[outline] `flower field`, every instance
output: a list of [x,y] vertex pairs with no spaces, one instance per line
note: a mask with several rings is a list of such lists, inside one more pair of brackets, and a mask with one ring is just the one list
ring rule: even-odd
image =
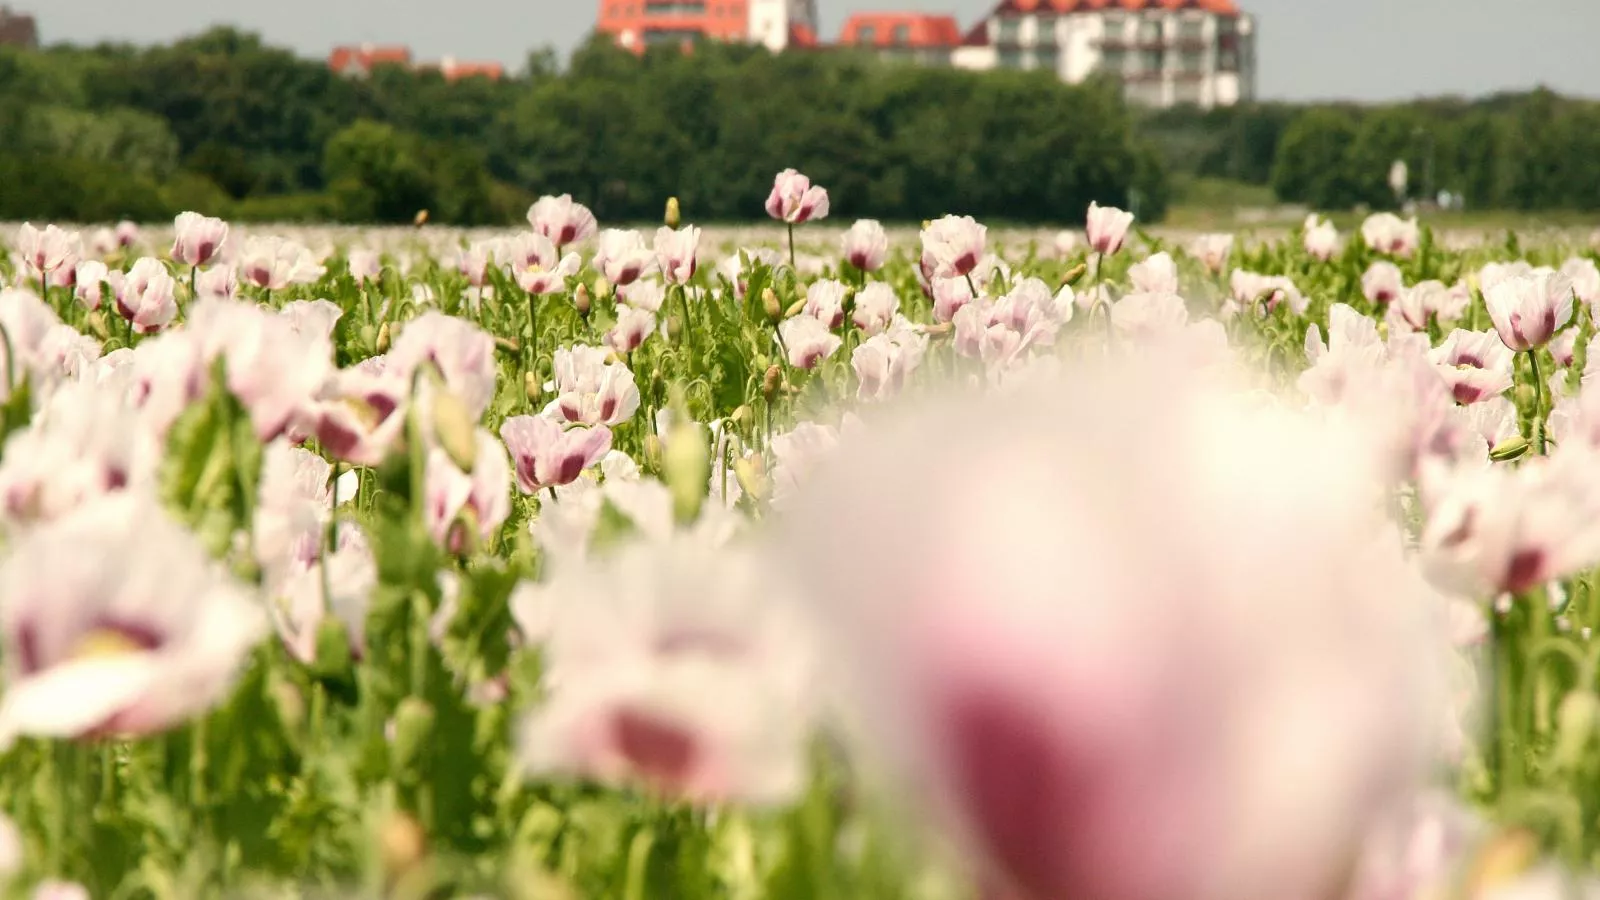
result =
[[1006,234],[957,215],[899,230],[869,220],[835,228],[826,190],[792,169],[776,176],[763,229],[702,233],[671,200],[659,230],[608,229],[568,196],[540,199],[523,231],[261,229],[185,213],[170,226],[0,229],[0,430],[0,875],[12,896],[57,898],[334,897],[679,900],[1384,900],[1600,897],[1600,387],[1593,387],[1600,253],[1570,236],[1449,240],[1387,213],[1345,232],[1315,215],[1291,235],[1156,237],[1120,210],[1091,206],[1083,232]]

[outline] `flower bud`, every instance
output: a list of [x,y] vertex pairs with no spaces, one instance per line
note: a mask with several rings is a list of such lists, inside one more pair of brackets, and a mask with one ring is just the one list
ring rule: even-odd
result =
[[613,293],[613,287],[608,279],[602,276],[596,278],[594,285],[593,294],[596,299],[603,300],[610,298]]
[[450,524],[446,532],[444,545],[449,552],[462,559],[469,557],[476,551],[480,529],[480,520],[475,508],[470,504],[464,504]]
[[784,311],[784,318],[790,318],[796,316],[804,310],[806,300],[803,298],[797,301]]
[[434,710],[427,702],[415,697],[406,697],[397,707],[394,716],[394,734],[390,749],[391,766],[398,773],[409,772],[416,766],[431,740],[435,719]]
[[592,307],[591,297],[588,288],[584,285],[580,283],[576,288],[574,292],[574,303],[579,315],[587,319]]
[[765,398],[770,402],[777,394],[782,384],[782,369],[777,365],[770,365],[763,378],[762,391]]
[[782,317],[783,309],[775,292],[769,286],[762,290],[761,297],[765,314],[773,321],[777,321]]
[[428,209],[421,209],[415,214],[413,222],[415,228],[420,228],[427,224],[430,215]]
[[1467,890],[1463,896],[1476,897],[1482,896],[1495,886],[1509,883],[1528,870],[1538,858],[1540,850],[1538,837],[1533,832],[1518,829],[1495,835],[1486,842],[1473,861],[1467,879]]
[[542,391],[540,382],[535,372],[529,371],[524,374],[524,393],[530,402],[537,404]]
[[737,482],[745,493],[758,503],[765,503],[771,496],[771,480],[767,477],[764,459],[760,454],[753,454],[749,457],[737,459],[732,465]]
[[387,881],[392,882],[412,870],[423,860],[426,853],[426,837],[419,823],[405,813],[394,813],[383,822],[379,835],[379,847],[382,867]]
[[655,434],[648,434],[644,440],[644,453],[647,466],[659,472],[662,462],[662,452],[663,446],[661,438]]
[[681,317],[674,315],[667,320],[667,336],[674,341],[678,340],[681,335],[683,328]]
[[754,414],[752,409],[747,405],[740,405],[731,414],[730,419],[735,425],[740,424],[752,418]]
[[375,345],[376,353],[380,355],[387,353],[391,345],[391,329],[389,323],[385,320],[380,326],[378,330]]
[[455,393],[441,387],[434,395],[432,406],[432,424],[435,436],[452,461],[464,472],[472,472],[475,468],[478,443],[476,433],[476,425],[467,406]]
[[662,457],[662,474],[672,496],[676,519],[681,523],[693,522],[699,516],[711,475],[711,455],[704,429],[690,418],[681,386],[674,384],[671,388],[672,427],[666,439]]
[[1569,694],[1560,704],[1557,715],[1558,736],[1551,753],[1552,761],[1557,768],[1572,769],[1583,763],[1600,724],[1600,697],[1587,690],[1576,690]]
[[668,228],[677,229],[681,222],[681,213],[679,201],[677,197],[674,196],[667,199],[664,219],[664,223]]
[[1498,462],[1505,462],[1517,459],[1526,454],[1530,448],[1530,442],[1524,437],[1518,435],[1507,439],[1494,446],[1489,453],[1491,460]]
[[340,677],[349,672],[352,664],[351,644],[347,626],[338,616],[327,615],[319,622],[316,633],[315,656],[313,671],[320,677]]
[[1518,384],[1514,390],[1515,402],[1519,408],[1531,406],[1537,401],[1538,397],[1536,389],[1532,384]]
[[1079,263],[1071,269],[1063,276],[1062,285],[1074,285],[1087,272],[1088,268],[1087,263]]

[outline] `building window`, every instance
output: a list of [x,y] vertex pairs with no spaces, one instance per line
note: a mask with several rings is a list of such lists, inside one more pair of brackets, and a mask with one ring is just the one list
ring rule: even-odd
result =
[[892,39],[895,44],[904,45],[910,43],[910,26],[906,24],[899,24],[894,27]]
[[1120,38],[1124,36],[1125,30],[1125,19],[1120,15],[1112,15],[1108,14],[1104,18],[1103,22],[1105,34],[1108,38]]
[[1159,18],[1147,17],[1139,21],[1138,34],[1139,42],[1147,43],[1158,42],[1163,38],[1163,27],[1162,22]]
[[1035,44],[1042,46],[1055,46],[1058,42],[1057,26],[1058,18],[1051,16],[1041,16],[1035,20]]
[[1110,72],[1120,74],[1126,69],[1127,61],[1127,54],[1120,50],[1106,50],[1102,56],[1101,69]]
[[1020,69],[1023,65],[1023,53],[1019,49],[1011,48],[1001,49],[998,55],[998,63],[1000,68],[1009,69]]
[[1036,67],[1053,72],[1059,71],[1060,65],[1060,54],[1058,50],[1054,49],[1041,49],[1036,52]]
[[1197,18],[1187,17],[1180,20],[1178,33],[1181,40],[1198,40],[1203,39],[1204,31],[1204,20]]
[[706,11],[706,3],[702,0],[676,0],[676,2],[662,3],[647,3],[644,8],[646,16],[695,16],[704,15]]
[[1020,19],[1015,17],[998,18],[998,29],[996,41],[1001,44],[1015,44],[1019,42],[1020,24]]
[[1186,73],[1201,73],[1204,68],[1204,56],[1201,52],[1185,50],[1179,55],[1178,60],[1179,71]]
[[867,25],[863,25],[858,28],[856,34],[856,42],[862,44],[872,44],[875,40],[875,30],[873,26]]
[[1158,73],[1163,70],[1164,62],[1164,55],[1160,49],[1140,51],[1138,67],[1140,71],[1148,73]]

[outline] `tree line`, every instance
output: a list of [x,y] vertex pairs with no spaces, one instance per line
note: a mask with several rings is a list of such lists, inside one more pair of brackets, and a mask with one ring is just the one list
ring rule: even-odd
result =
[[1331,210],[1357,207],[1391,208],[1401,201],[1387,182],[1394,161],[1405,160],[1410,175],[1407,196],[1418,199],[1445,191],[1463,199],[1468,208],[1503,210],[1600,210],[1600,104],[1540,90],[1475,99],[1441,98],[1386,105],[1323,104],[1319,105],[1259,104],[1211,111],[1175,110],[1144,116],[1137,127],[1158,146],[1169,172],[1226,179],[1271,187],[1280,200]]
[[666,197],[679,196],[685,215],[701,222],[758,219],[774,172],[792,165],[830,188],[835,216],[917,221],[956,211],[992,221],[1076,224],[1091,201],[1139,209],[1141,220],[1157,221],[1170,200],[1172,175],[1202,175],[1272,186],[1283,200],[1330,208],[1394,203],[1385,179],[1394,158],[1408,158],[1416,178],[1465,194],[1471,206],[1600,209],[1600,105],[1540,93],[1478,101],[1433,101],[1389,107],[1254,105],[1225,110],[1148,112],[1128,108],[1108,81],[1066,86],[1043,72],[974,73],[885,62],[846,53],[769,53],[759,48],[705,44],[689,55],[665,48],[637,58],[595,38],[560,68],[550,52],[535,53],[515,78],[446,80],[438,73],[382,65],[367,78],[350,78],[235,29],[215,29],[167,46],[0,48],[0,219],[158,220],[190,208],[244,220],[404,222],[426,208],[435,222],[512,224],[541,193],[570,193],[609,222],[658,219]]

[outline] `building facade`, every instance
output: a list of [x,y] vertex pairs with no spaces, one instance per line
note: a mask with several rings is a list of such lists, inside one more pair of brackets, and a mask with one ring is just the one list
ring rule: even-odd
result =
[[838,41],[839,47],[870,51],[883,58],[932,65],[949,65],[955,47],[960,45],[962,37],[958,21],[950,16],[902,12],[892,13],[856,13],[844,23]]
[[39,47],[39,39],[36,21],[33,16],[16,12],[10,6],[0,6],[0,45],[17,46],[32,49]]
[[704,40],[761,44],[776,52],[793,47],[815,46],[817,42],[817,18],[815,0],[602,0],[597,31],[612,36],[619,46],[640,54],[652,46],[665,45],[690,46]]
[[1191,105],[1209,109],[1255,99],[1255,22],[1230,0],[1005,0],[970,32],[951,58],[956,66],[973,69],[1042,69],[1054,72],[1065,82],[1078,83],[1099,72],[1118,79],[1129,102],[1158,107]]

